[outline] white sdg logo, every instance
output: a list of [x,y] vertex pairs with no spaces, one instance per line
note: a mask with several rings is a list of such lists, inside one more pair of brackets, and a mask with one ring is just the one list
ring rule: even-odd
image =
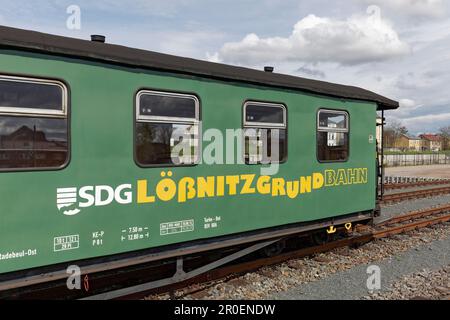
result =
[[[77,204],[77,188],[61,188],[57,189],[57,207],[61,212],[61,209],[65,208],[69,208],[74,205]],[[81,211],[77,208],[73,209],[67,209],[63,211],[64,216],[65,215],[72,216],[77,214]]]
[[57,207],[60,212],[64,208],[63,214],[69,216],[74,216],[81,212],[82,207],[83,208],[107,206],[114,202],[123,205],[132,203],[132,184],[124,184],[115,188],[106,185],[102,186],[86,186],[82,187],[78,190],[77,188],[57,188]]

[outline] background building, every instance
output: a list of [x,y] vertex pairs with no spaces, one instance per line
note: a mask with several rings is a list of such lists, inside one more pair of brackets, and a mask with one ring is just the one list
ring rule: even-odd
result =
[[441,138],[439,135],[431,134],[424,134],[419,136],[422,140],[422,150],[427,151],[441,151],[442,149],[442,143]]
[[400,136],[396,139],[394,147],[400,150],[405,151],[421,151],[422,149],[422,142],[421,138],[404,134],[400,134]]

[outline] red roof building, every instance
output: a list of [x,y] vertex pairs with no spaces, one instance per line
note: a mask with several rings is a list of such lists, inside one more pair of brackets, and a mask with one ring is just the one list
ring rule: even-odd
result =
[[422,140],[422,147],[424,150],[431,151],[441,151],[442,149],[442,141],[440,136],[435,134],[423,134],[419,136]]

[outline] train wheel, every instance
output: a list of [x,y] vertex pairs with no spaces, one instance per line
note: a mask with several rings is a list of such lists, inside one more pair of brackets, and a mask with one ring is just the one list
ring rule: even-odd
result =
[[322,232],[317,232],[312,234],[311,239],[314,244],[319,246],[322,245],[323,245],[331,241],[331,236],[324,231]]
[[266,257],[272,257],[281,254],[286,247],[286,241],[285,243],[284,239],[262,249],[261,250],[262,255]]

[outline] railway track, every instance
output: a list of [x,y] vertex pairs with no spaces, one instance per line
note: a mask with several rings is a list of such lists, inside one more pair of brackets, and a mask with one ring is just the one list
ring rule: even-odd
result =
[[411,188],[418,187],[435,186],[442,185],[446,185],[450,184],[450,180],[440,180],[438,181],[425,181],[409,183],[395,183],[385,184],[384,187],[385,190],[394,190]]
[[399,193],[389,194],[383,196],[382,204],[386,204],[393,203],[421,198],[446,194],[450,194],[450,185],[445,187],[441,187],[429,189],[419,190]]
[[[115,295],[113,299],[141,299],[153,294],[165,294],[194,285],[191,289],[185,290],[185,295],[193,294],[204,290],[211,286],[211,282],[225,279],[229,280],[246,273],[255,271],[263,267],[276,265],[290,260],[302,258],[344,247],[355,247],[363,245],[371,241],[415,230],[450,221],[450,205],[438,207],[425,210],[415,211],[386,220],[372,227],[362,226],[357,226],[349,237],[318,246],[310,247],[283,253],[272,257],[253,260],[218,268],[187,281],[157,289],[139,292],[133,292],[133,288],[128,288],[123,295]],[[102,296],[94,296],[95,300]],[[142,285],[136,288],[142,289]]]

